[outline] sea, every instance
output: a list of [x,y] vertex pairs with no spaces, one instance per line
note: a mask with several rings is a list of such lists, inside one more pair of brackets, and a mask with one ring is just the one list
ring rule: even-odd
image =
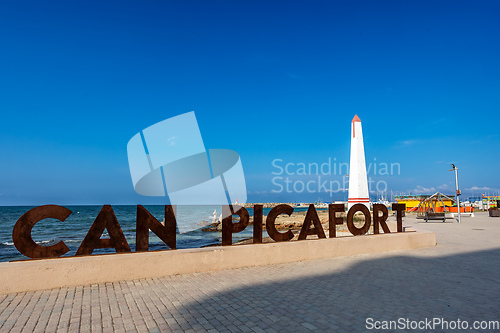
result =
[[[60,241],[64,241],[70,251],[63,256],[74,256],[77,250],[98,214],[102,206],[64,206],[73,212],[64,222],[54,219],[44,219],[35,224],[32,230],[32,239],[40,245],[49,246],[55,244]],[[220,244],[222,237],[221,232],[210,232],[200,230],[205,226],[212,222],[214,209],[220,217],[222,206],[177,206],[177,222],[179,230],[185,230],[189,227],[194,230],[177,234],[177,249],[196,248]],[[14,245],[12,238],[12,232],[15,224],[22,215],[34,207],[24,206],[0,206],[0,262],[23,260],[30,259],[20,253]],[[132,251],[135,251],[136,223],[137,205],[112,205],[113,210]],[[168,246],[152,232],[150,232],[149,251],[168,250]],[[150,206],[144,206],[159,222],[164,219],[164,206],[158,205]],[[233,243],[253,237],[253,229],[251,225],[241,232],[233,234]],[[115,253],[114,249],[95,249],[93,254]],[[249,215],[253,217],[253,209],[247,208]],[[264,208],[264,216],[269,212],[271,208]],[[293,211],[302,211],[308,209],[299,207]],[[108,237],[105,229],[102,238]],[[263,237],[268,236],[264,229]]]

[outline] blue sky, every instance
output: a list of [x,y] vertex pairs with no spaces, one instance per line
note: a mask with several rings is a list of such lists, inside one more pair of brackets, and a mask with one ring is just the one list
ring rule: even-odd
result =
[[[349,162],[350,122],[356,113],[362,120],[367,163],[399,163],[401,173],[393,175],[369,174],[375,182],[385,181],[388,191],[411,193],[453,192],[454,182],[449,163],[459,166],[460,184],[464,194],[497,193],[500,186],[499,122],[500,90],[500,45],[498,41],[500,3],[496,1],[284,1],[172,2],[13,1],[0,3],[0,157],[0,205],[165,203],[165,199],[141,197],[134,192],[128,167],[126,144],[133,135],[148,126],[181,113],[195,111],[206,148],[231,148],[241,155],[250,201],[313,201],[319,198],[326,201],[345,198],[345,193],[274,193],[272,160],[281,159],[285,163],[324,163],[329,159],[345,163]],[[292,176],[292,182],[314,180],[318,176]],[[328,180],[342,180],[340,175],[328,175]]]

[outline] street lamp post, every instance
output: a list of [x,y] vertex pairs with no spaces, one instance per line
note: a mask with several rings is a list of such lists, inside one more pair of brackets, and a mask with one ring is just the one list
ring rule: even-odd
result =
[[458,168],[453,164],[451,164],[453,169],[449,170],[450,171],[455,171],[456,189],[456,198],[458,210],[458,223],[461,223],[461,216],[460,201],[460,197],[461,193],[459,189],[458,176]]

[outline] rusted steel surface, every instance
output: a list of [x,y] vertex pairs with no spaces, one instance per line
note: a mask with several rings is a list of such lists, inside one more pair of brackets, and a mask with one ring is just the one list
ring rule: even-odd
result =
[[222,246],[227,246],[232,245],[232,224],[233,226],[232,218],[232,214],[231,210],[229,206],[223,206],[222,211],[223,216],[226,216],[223,218],[222,225]]
[[[104,205],[98,215],[88,232],[76,253],[76,255],[91,255],[94,250],[100,248],[114,248],[117,253],[122,252],[132,252],[119,224],[113,210],[110,205]],[[106,228],[110,238],[108,239],[101,239],[100,237]]]
[[[62,241],[50,246],[42,246],[33,241],[31,234],[34,225],[41,220],[48,218],[54,218],[64,222],[72,212],[67,208],[55,205],[46,205],[34,208],[22,215],[16,223],[12,235],[16,248],[23,254],[33,259],[58,257],[68,252],[69,248]],[[95,249],[104,248],[113,248],[118,252],[132,252],[114,213],[110,205],[104,205],[95,220],[77,251],[76,255],[91,255]],[[149,230],[153,231],[156,235],[172,249],[176,249],[176,220],[174,211],[175,206],[165,206],[165,224],[161,223],[141,205],[137,205],[136,251],[148,251],[149,243]],[[247,210],[240,205],[223,206],[222,237],[222,246],[232,245],[232,234],[243,231],[249,225],[249,215]],[[347,227],[354,236],[366,234],[371,226],[371,217],[370,212],[364,204],[354,204],[348,212],[347,217]],[[280,232],[276,229],[275,220],[281,214],[291,215],[295,209],[289,205],[281,204],[271,209],[265,221],[268,235],[276,242],[289,241],[294,237],[293,231]],[[320,238],[326,238],[322,225],[314,205],[310,204],[303,223],[298,239],[305,240],[307,236],[315,234]],[[386,223],[388,215],[387,207],[380,204],[373,204],[373,214],[374,234],[379,234],[381,225],[384,233],[391,233]],[[345,211],[343,204],[329,204],[329,238],[336,238],[336,225],[343,223],[343,218],[335,214]],[[253,243],[262,243],[263,205],[254,205],[254,216]],[[406,204],[393,204],[392,209],[396,212],[397,232],[403,232],[402,219],[406,208]],[[361,228],[354,226],[354,214],[360,210],[365,216],[365,222]],[[110,238],[101,239],[103,233],[106,228]],[[233,224],[233,215],[239,215],[240,220]],[[490,216],[500,211],[496,210],[490,210]]]
[[263,205],[254,205],[254,211],[253,232],[253,243],[262,243],[262,229],[263,209]]
[[402,219],[403,216],[406,209],[406,204],[401,204],[393,203],[392,206],[392,210],[396,212],[397,228],[397,232],[403,232]]
[[[349,209],[347,217],[347,225],[350,232],[355,236],[359,235],[363,235],[367,233],[371,225],[371,217],[369,209],[363,204],[355,204]],[[364,214],[365,218],[365,223],[361,228],[357,228],[354,224],[354,214],[359,211],[360,211]]]
[[[314,204],[310,204],[299,235],[298,238],[300,240],[305,240],[308,235],[316,235],[320,238],[326,238],[324,231],[319,218],[316,210]],[[313,223],[313,227],[311,229],[311,222]]]
[[14,227],[12,236],[15,247],[24,255],[30,258],[49,258],[58,257],[68,252],[70,250],[63,241],[62,241],[50,246],[42,246],[33,241],[31,233],[32,229],[37,222],[47,218],[54,218],[64,222],[72,212],[72,211],[64,207],[55,205],[44,205],[32,209],[22,215],[16,223]]
[[165,206],[165,226],[160,222],[148,211],[141,205],[137,205],[136,235],[136,251],[140,252],[149,250],[149,230],[153,231],[160,239],[172,249],[176,249],[176,218],[172,206],[168,205]]
[[[388,217],[388,210],[386,206],[382,204],[374,204],[373,207],[373,218],[374,234],[379,234],[380,232],[380,227],[381,225],[384,232],[385,233],[390,233],[390,231],[386,223],[386,221]],[[382,212],[382,215],[380,215],[380,212]]]
[[278,232],[275,226],[275,220],[278,215],[283,214],[291,215],[294,209],[290,206],[285,204],[281,204],[271,209],[266,219],[266,230],[268,234],[271,238],[277,242],[286,241],[290,241],[294,236],[292,231],[290,230],[284,233]]
[[343,223],[343,217],[340,217],[336,216],[336,213],[341,213],[345,212],[345,208],[344,204],[329,204],[329,238],[335,238],[336,236],[336,225],[342,225]]
[[[225,246],[232,245],[232,234],[240,232],[244,230],[248,226],[249,222],[249,216],[248,212],[244,207],[233,205],[229,206],[223,206],[222,211],[224,216],[222,223],[222,245]],[[232,223],[232,214],[240,216],[240,221],[236,223]]]

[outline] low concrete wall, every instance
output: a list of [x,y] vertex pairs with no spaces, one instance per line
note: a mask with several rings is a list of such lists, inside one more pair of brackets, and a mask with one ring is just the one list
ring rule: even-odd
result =
[[173,275],[244,267],[284,263],[315,259],[354,255],[377,252],[412,249],[432,246],[436,244],[435,234],[427,232],[406,232],[396,233],[335,238],[250,245],[235,245],[227,247],[215,247],[199,249],[186,249],[149,252],[87,256],[0,263],[0,294],[50,289],[67,286],[74,286]]

